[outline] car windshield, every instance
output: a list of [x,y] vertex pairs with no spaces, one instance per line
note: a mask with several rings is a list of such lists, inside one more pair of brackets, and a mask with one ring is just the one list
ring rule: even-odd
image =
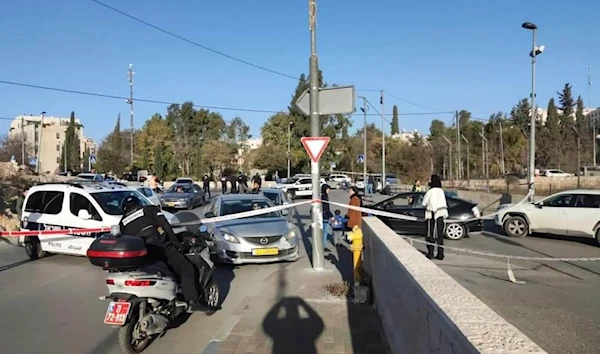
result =
[[190,184],[194,182],[193,181],[192,179],[180,178],[176,180],[176,183]]
[[132,195],[140,199],[143,206],[152,205],[142,194],[137,191],[133,190],[123,190],[121,191],[115,191],[105,192],[91,193],[92,196],[100,206],[105,213],[109,215],[123,215],[122,205],[122,201],[127,197]]
[[192,186],[190,185],[173,185],[168,189],[166,193],[193,193]]
[[291,178],[287,180],[286,183],[291,184],[295,183],[300,179],[298,178]]
[[81,179],[93,180],[95,176],[94,174],[80,174],[76,176]]
[[[264,199],[245,199],[243,200],[229,200],[223,201],[221,205],[220,216],[228,215],[262,209],[272,207],[274,206],[270,200]],[[281,216],[279,212],[270,212],[270,213],[258,215],[250,218],[266,218],[279,217]]]
[[268,198],[275,204],[277,204],[278,200],[278,193],[270,192],[263,192],[264,195]]

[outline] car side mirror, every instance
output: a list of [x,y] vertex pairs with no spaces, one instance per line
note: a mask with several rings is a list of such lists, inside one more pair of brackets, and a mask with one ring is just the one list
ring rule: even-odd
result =
[[82,209],[78,211],[78,218],[82,219],[83,220],[90,220],[92,217],[90,213],[86,209]]
[[543,202],[539,202],[534,205],[539,209],[542,209],[543,205]]
[[207,212],[203,215],[207,218],[214,218],[216,215],[212,212]]
[[284,210],[281,210],[282,215],[285,216],[289,215],[289,211],[286,209],[282,209]]
[[206,225],[202,224],[199,228],[199,232],[203,234],[208,232],[208,227]]

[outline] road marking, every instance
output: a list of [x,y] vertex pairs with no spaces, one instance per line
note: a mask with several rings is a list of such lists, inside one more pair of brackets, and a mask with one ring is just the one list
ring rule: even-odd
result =
[[201,354],[216,354],[218,350],[220,342],[222,341],[218,340],[211,340],[202,352]]

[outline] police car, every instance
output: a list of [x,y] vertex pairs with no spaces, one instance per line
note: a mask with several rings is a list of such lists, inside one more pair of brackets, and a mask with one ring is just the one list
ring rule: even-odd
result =
[[[126,197],[133,195],[139,198],[144,205],[152,204],[146,197],[136,190],[119,183],[73,181],[65,183],[49,183],[39,184],[30,188],[24,201],[21,222],[21,231],[109,228],[119,223],[122,215],[122,202]],[[46,253],[53,253],[85,256],[90,244],[102,233],[81,233],[45,235],[39,238],[35,236],[20,236],[19,243],[25,247],[27,255],[32,259],[42,258]],[[166,218],[170,221],[174,215],[163,211]]]

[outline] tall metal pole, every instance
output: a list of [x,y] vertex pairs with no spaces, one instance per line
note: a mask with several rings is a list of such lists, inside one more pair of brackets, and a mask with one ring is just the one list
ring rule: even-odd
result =
[[505,168],[505,158],[504,154],[503,137],[503,132],[502,123],[503,122],[499,121],[499,132],[500,142],[501,162],[501,168],[503,177],[506,173]]
[[452,166],[452,143],[446,136],[442,136],[447,143],[448,143],[449,148],[449,152],[448,161],[449,159],[448,168],[448,178],[450,179],[452,187],[453,185],[454,187],[454,176]]
[[135,73],[133,71],[133,64],[129,64],[128,77],[129,80],[130,94],[128,102],[130,106],[130,130],[131,128],[130,135],[130,163],[133,171],[134,159],[134,115],[133,92],[133,77]]
[[39,137],[39,144],[37,158],[36,171],[39,175],[40,170],[41,160],[42,140],[44,127],[44,116],[46,112],[41,112],[40,130]]
[[64,162],[64,172],[66,173],[68,169],[67,166],[67,133],[65,129],[65,138],[63,144]]
[[535,147],[536,119],[537,111],[535,103],[536,93],[535,87],[536,63],[536,59],[537,55],[536,50],[536,27],[532,31],[532,51],[531,55],[532,59],[532,72],[531,81],[532,85],[531,92],[531,106],[532,112],[530,122],[529,151],[529,166],[528,170],[529,198],[530,203],[534,201],[535,185]]
[[[592,125],[593,137],[592,141],[593,151],[593,166],[596,167],[597,159],[597,148],[596,125],[596,120],[597,119],[593,118]],[[588,105],[590,110],[592,110],[592,104],[591,93],[592,87],[591,68],[591,64],[589,64],[588,67]]]
[[482,139],[482,177],[486,176],[485,175],[485,165],[486,161],[485,150],[485,133],[483,125],[482,128],[480,135]]
[[291,127],[293,123],[289,121],[288,126],[288,139],[287,158],[287,177],[288,181],[290,179],[291,163]]
[[367,163],[368,159],[367,152],[367,102],[366,98],[363,98],[363,114],[364,112],[363,118],[364,122],[363,135],[363,152],[364,156],[363,165],[363,184],[365,188],[365,193],[366,195],[367,179]]
[[21,116],[21,146],[22,152],[21,150],[22,156],[21,165],[26,165],[25,160],[25,139],[24,122],[24,118],[25,117]]
[[[311,129],[311,136],[318,137],[320,133],[319,108],[319,73],[316,43],[316,27],[317,9],[316,0],[309,0],[309,18],[310,40],[311,53],[310,58],[309,89]],[[319,162],[311,162],[312,188],[313,192],[312,213],[312,253],[313,257],[312,262],[314,270],[322,270],[324,262],[324,241],[322,236],[323,230],[323,225],[320,196],[320,177]]]
[[460,136],[467,146],[467,155],[466,172],[466,176],[469,187],[470,185],[470,143],[468,139],[461,134]]
[[384,103],[383,90],[381,90],[381,95],[380,99],[381,107],[382,131],[382,192],[386,185],[386,144],[385,146],[386,141],[385,126]]
[[574,127],[572,127],[576,135],[577,139],[577,188],[581,187],[580,181],[581,173],[581,136],[579,131]]
[[455,112],[456,125],[457,135],[456,134],[457,144],[457,177],[459,181],[460,181],[462,177],[462,173],[461,148],[461,140],[460,125],[460,121],[458,111]]

